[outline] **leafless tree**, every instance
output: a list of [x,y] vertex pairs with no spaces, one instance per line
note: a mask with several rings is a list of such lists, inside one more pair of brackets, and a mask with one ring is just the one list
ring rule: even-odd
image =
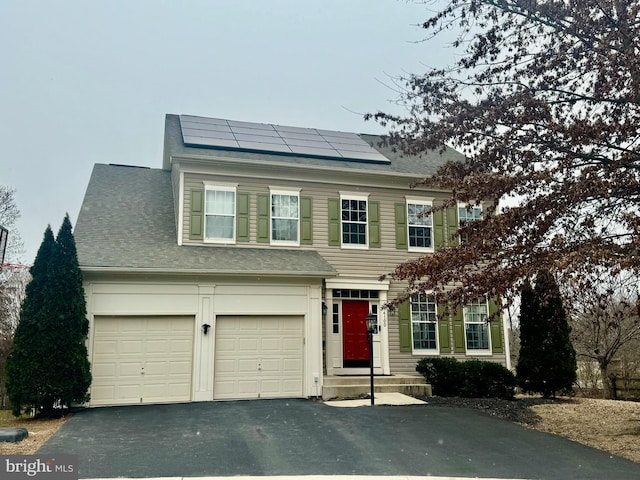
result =
[[[598,363],[605,398],[612,398],[611,365],[616,360],[620,360],[623,353],[628,357],[630,352],[629,347],[640,341],[640,300],[639,293],[640,285],[638,277],[625,272],[613,274],[602,271],[600,276],[594,276],[589,280],[583,277],[565,278],[563,291],[572,329],[572,338],[578,357],[584,360]],[[640,354],[636,349],[635,354],[636,358],[640,358]]]
[[[406,106],[407,114],[373,113],[365,116],[390,128],[389,142],[399,150],[415,155],[450,144],[465,154],[466,160],[445,164],[435,175],[422,181],[425,186],[453,191],[451,198],[433,207],[454,214],[458,204],[484,204],[484,217],[452,232],[452,239],[463,235],[468,241],[404,263],[391,272],[392,278],[407,281],[412,291],[430,291],[458,306],[482,295],[507,299],[540,269],[588,275],[594,268],[640,270],[640,0],[524,0],[429,0],[432,9],[425,8],[425,41],[457,32],[451,64],[443,68],[430,68],[397,80],[402,92],[399,102]],[[507,210],[488,203],[487,199],[516,199],[518,203]]]
[[5,386],[5,370],[6,360],[12,347],[14,334],[19,320],[21,306],[24,299],[26,286],[31,277],[27,269],[23,268],[5,268],[0,274],[0,408],[5,407],[5,399],[6,395]]
[[5,262],[18,262],[23,252],[23,242],[20,235],[16,227],[16,223],[20,216],[20,211],[17,206],[15,199],[15,189],[0,184],[0,225],[9,231],[8,241],[6,251]]

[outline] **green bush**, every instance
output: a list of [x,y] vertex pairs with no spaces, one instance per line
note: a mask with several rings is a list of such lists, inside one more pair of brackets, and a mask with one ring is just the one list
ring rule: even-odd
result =
[[415,370],[422,374],[431,385],[434,393],[439,396],[457,396],[469,398],[494,398],[513,399],[515,392],[516,380],[513,373],[500,364],[494,362],[475,360],[460,362],[453,358],[422,358],[417,365]]
[[459,396],[459,391],[463,378],[462,364],[455,359],[446,357],[440,358],[424,358],[419,361],[416,367],[416,371],[422,374],[431,385],[434,393],[440,396]]

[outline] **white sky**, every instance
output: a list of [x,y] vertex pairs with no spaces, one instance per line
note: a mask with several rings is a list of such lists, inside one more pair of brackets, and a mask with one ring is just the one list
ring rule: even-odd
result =
[[248,121],[366,133],[384,132],[377,124],[362,121],[362,112],[383,110],[399,112],[389,76],[423,71],[425,66],[452,62],[450,49],[420,42],[424,32],[417,26],[430,14],[425,5],[405,0],[55,0],[1,0],[0,11],[0,183],[17,189],[16,200],[23,216],[17,226],[26,246],[23,262],[32,263],[48,223],[56,233],[67,211],[74,225],[94,163],[120,163],[161,168],[164,120],[165,113],[198,115]]

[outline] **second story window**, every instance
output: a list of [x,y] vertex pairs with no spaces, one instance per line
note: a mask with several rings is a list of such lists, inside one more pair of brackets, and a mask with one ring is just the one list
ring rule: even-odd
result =
[[410,249],[423,250],[433,250],[433,232],[432,215],[430,211],[431,205],[425,202],[407,201],[407,208],[408,240]]
[[215,242],[231,243],[235,241],[235,232],[236,192],[234,187],[210,186],[206,186],[205,193],[205,240]]
[[[460,204],[458,206],[458,215],[459,227],[464,227],[467,223],[482,220],[483,215],[481,206],[468,206]],[[468,234],[459,235],[462,243],[468,241]]]
[[368,245],[367,234],[367,197],[341,197],[341,211],[342,243],[343,246],[360,246],[365,247]]
[[271,191],[271,243],[295,244],[299,244],[299,215],[300,217],[299,194],[296,192]]

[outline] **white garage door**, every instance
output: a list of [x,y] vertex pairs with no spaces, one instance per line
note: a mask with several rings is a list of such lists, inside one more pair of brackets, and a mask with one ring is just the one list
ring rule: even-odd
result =
[[106,405],[179,402],[191,400],[192,361],[194,317],[95,317],[92,368],[93,377],[90,404],[95,405]]
[[301,397],[303,388],[303,317],[286,316],[282,317],[225,316],[217,318],[216,327],[214,385],[214,399],[245,399],[258,398]]

